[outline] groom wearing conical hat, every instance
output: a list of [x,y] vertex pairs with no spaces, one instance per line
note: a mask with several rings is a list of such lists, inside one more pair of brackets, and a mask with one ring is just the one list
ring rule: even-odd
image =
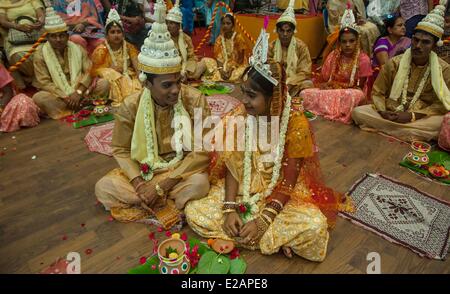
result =
[[448,88],[450,81],[450,65],[438,57],[433,49],[442,44],[442,38],[444,31],[444,13],[447,0],[443,0],[417,25],[412,40],[412,47],[403,54],[388,61],[383,67],[374,85],[372,93],[373,105],[360,106],[354,109],[352,116],[356,123],[363,129],[377,130],[399,138],[406,141],[421,140],[427,141],[437,139],[444,115],[450,110],[450,92]]
[[35,78],[33,84],[39,91],[33,97],[34,102],[39,106],[41,110],[53,119],[58,119],[70,115],[73,111],[77,111],[82,107],[83,101],[88,95],[107,96],[109,91],[109,84],[106,80],[100,79],[94,84],[90,75],[91,66],[91,62],[85,50],[78,45],[69,40],[68,30],[67,26],[60,16],[56,13],[52,7],[46,8],[46,16],[44,29],[47,33],[47,43],[43,44],[36,52],[33,59]]
[[[126,98],[116,114],[115,125],[112,142],[113,155],[120,167],[110,172],[96,184],[96,196],[115,219],[126,222],[133,221],[143,222],[156,220],[167,229],[180,221],[180,211],[188,201],[206,196],[209,189],[208,175],[206,171],[209,164],[209,158],[206,153],[184,152],[183,147],[188,143],[185,136],[185,131],[191,132],[193,124],[194,109],[202,109],[204,117],[210,115],[209,107],[204,96],[197,90],[181,84],[181,59],[168,31],[165,21],[166,6],[162,0],[158,0],[155,6],[155,20],[138,57],[141,80],[144,86],[143,92]],[[182,128],[178,125],[179,120],[183,122]]]
[[287,82],[291,96],[297,96],[302,90],[313,87],[313,84],[311,78],[311,69],[312,63],[307,45],[295,36],[297,25],[294,8],[294,0],[290,0],[289,6],[277,21],[276,26],[276,30],[278,38],[269,45],[269,59],[276,62],[280,62],[284,67],[287,74]]

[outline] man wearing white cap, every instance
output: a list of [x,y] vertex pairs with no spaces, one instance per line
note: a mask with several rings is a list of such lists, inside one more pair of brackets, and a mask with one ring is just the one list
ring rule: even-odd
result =
[[54,119],[58,119],[67,116],[80,109],[84,98],[90,93],[95,96],[107,96],[109,91],[109,84],[106,80],[100,79],[96,81],[95,85],[91,85],[92,81],[90,74],[91,66],[91,62],[86,52],[83,48],[69,40],[68,29],[66,25],[60,16],[56,14],[52,7],[46,9],[46,17],[44,29],[48,33],[47,38],[48,42],[41,46],[36,52],[33,60],[35,76],[36,79],[33,85],[39,90],[33,97],[34,102],[50,117]]
[[184,33],[181,27],[182,23],[183,15],[179,5],[181,1],[177,1],[173,8],[169,10],[166,19],[166,23],[172,39],[175,45],[179,52],[182,59],[182,71],[181,71],[183,78],[191,78],[198,79],[201,74],[202,73],[196,74],[197,64],[197,59],[194,52],[194,48],[192,40],[188,35]]
[[[190,141],[186,140],[185,131],[192,132],[194,109],[201,109],[204,117],[210,115],[209,107],[205,98],[198,90],[181,84],[181,59],[165,23],[166,6],[162,0],[158,0],[155,6],[155,21],[138,57],[141,73],[140,78],[144,85],[142,93],[127,97],[117,112],[112,142],[113,155],[121,167],[111,171],[96,184],[96,196],[115,219],[126,222],[131,221],[147,222],[154,217],[167,229],[180,222],[180,210],[184,208],[187,201],[204,197],[209,192],[209,183],[207,169],[209,165],[209,154],[192,152],[185,154],[183,147]],[[183,128],[179,127],[177,121],[183,121]],[[172,125],[176,128],[175,132]]]
[[374,85],[372,93],[374,105],[366,105],[355,108],[352,115],[353,119],[362,129],[375,130],[394,136],[406,141],[437,139],[444,115],[450,110],[450,92],[448,88],[450,81],[450,65],[438,57],[433,50],[437,45],[441,45],[444,28],[444,13],[447,0],[441,0],[440,5],[436,6],[416,27],[412,40],[412,47],[402,55],[393,58],[384,65]]
[[294,36],[297,24],[294,9],[294,0],[290,0],[289,6],[277,21],[276,25],[276,29],[278,36],[277,40],[273,41],[270,45],[268,55],[270,60],[282,63],[287,74],[287,82],[291,96],[297,96],[302,90],[313,87],[313,84],[311,78],[311,69],[312,63],[307,45],[302,41]]

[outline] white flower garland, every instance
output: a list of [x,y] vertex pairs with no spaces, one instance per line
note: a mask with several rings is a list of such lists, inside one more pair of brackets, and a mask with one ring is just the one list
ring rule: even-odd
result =
[[[358,47],[352,70],[350,79],[350,83],[349,85],[350,87],[353,86],[355,80],[356,72],[357,70],[360,52],[359,48]],[[359,78],[358,80],[358,87],[359,85]]]
[[245,132],[245,152],[244,163],[243,186],[243,202],[249,204],[251,213],[244,216],[244,222],[251,221],[258,212],[257,202],[260,200],[261,196],[266,197],[270,196],[278,181],[280,174],[281,166],[284,153],[286,135],[289,121],[291,104],[291,96],[287,92],[287,99],[282,114],[280,134],[279,141],[277,146],[275,162],[273,169],[271,181],[267,189],[264,193],[257,193],[250,197],[252,161],[252,152],[250,147],[253,140],[252,136],[253,132],[252,125],[247,118],[247,124]]
[[[415,94],[412,99],[409,105],[408,109],[412,107],[417,101],[422,93],[425,86],[425,84],[430,74],[431,70],[431,68],[429,64]],[[411,69],[410,72],[406,78],[403,87],[401,104],[395,109],[398,111],[406,111],[405,106],[407,102],[407,92],[409,84],[409,78],[411,73]]]
[[[145,133],[147,144],[147,159],[140,163],[149,165],[149,171],[146,175],[141,171],[142,177],[147,181],[153,179],[153,170],[166,168],[174,165],[183,159],[183,145],[181,141],[182,135],[183,135],[182,128],[183,127],[181,123],[177,125],[174,133],[175,139],[175,146],[176,155],[173,159],[168,162],[163,160],[159,156],[155,160],[154,152],[153,131],[154,127],[153,122],[150,117],[150,103],[153,103],[152,99],[150,95],[145,95],[146,102],[144,105],[145,117],[144,119]],[[178,120],[175,118],[182,116],[183,110],[182,111],[183,105],[180,98],[173,108],[174,110],[174,116],[176,122]]]
[[[223,34],[221,36],[223,50],[224,52],[224,70],[226,73],[227,69],[228,57],[228,52],[226,47],[225,38]],[[236,34],[236,32],[234,32],[231,38],[231,54],[233,54],[234,50],[234,41]]]
[[[122,47],[123,63],[123,74],[126,76],[128,76],[128,54],[125,40],[124,39]],[[112,62],[114,66],[118,66],[118,64],[113,51],[108,42],[109,41],[105,41],[105,44],[108,50],[111,57]]]

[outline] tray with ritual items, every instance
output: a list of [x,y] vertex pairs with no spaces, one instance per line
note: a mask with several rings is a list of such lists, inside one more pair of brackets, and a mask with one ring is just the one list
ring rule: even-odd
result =
[[402,161],[398,164],[407,168],[416,174],[438,183],[446,185],[450,185],[450,154],[447,152],[436,149],[437,150],[432,150],[431,146],[423,142],[415,141],[411,143],[411,151],[406,154]]

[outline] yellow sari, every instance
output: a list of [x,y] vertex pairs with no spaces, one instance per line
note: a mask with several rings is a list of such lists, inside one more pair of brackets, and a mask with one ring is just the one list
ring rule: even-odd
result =
[[214,59],[210,58],[203,58],[207,68],[207,73],[204,73],[203,80],[214,81],[212,82],[224,81],[221,75],[220,70],[230,73],[229,82],[235,82],[239,81],[248,65],[248,61],[250,52],[243,37],[238,33],[234,32],[232,38],[226,39],[222,33],[217,39],[214,48]]
[[[128,52],[128,63],[127,75],[120,73],[110,67],[114,64],[113,63],[110,53],[105,43],[98,46],[94,51],[92,55],[92,60],[93,64],[91,74],[94,77],[98,77],[106,79],[110,84],[110,88],[109,99],[113,101],[111,106],[120,106],[120,105],[126,97],[141,91],[142,87],[137,74],[133,67],[132,60],[137,60],[138,52],[134,46],[125,41],[126,43],[125,49],[126,48]],[[123,56],[123,46],[119,50],[113,51],[114,57],[118,65],[121,66],[124,64]]]

